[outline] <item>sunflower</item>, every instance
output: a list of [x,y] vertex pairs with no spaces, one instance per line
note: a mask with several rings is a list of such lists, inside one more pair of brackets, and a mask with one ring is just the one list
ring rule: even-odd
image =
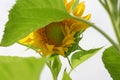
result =
[[[75,42],[75,37],[74,37],[77,32],[84,30],[89,27],[88,25],[82,22],[72,19],[66,19],[64,20],[59,22],[55,22],[51,23],[44,27],[31,33],[26,37],[20,40],[19,39],[19,43],[26,45],[31,45],[31,46],[39,48],[39,50],[43,56],[45,56],[55,54],[59,54],[63,56],[65,56],[65,52],[67,52],[69,47],[71,47]],[[91,16],[90,14],[86,15],[87,16],[82,16],[85,9],[85,5],[84,2],[79,3],[76,7],[75,10],[72,11],[71,9],[74,2],[74,0],[72,0],[69,2],[66,0],[64,0],[65,6],[68,12],[73,14],[74,16],[82,18],[86,20],[89,20]]]

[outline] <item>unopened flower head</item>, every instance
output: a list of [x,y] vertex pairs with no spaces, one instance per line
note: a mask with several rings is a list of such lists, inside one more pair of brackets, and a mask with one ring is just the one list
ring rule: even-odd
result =
[[[70,47],[75,43],[75,39],[74,35],[79,31],[85,30],[85,29],[89,27],[88,25],[82,22],[72,19],[66,19],[64,20],[59,22],[55,22],[51,23],[44,27],[39,29],[40,30],[35,31],[31,33],[26,37],[18,41],[21,42],[19,43],[26,45],[30,45],[38,48],[41,50],[39,50],[43,56],[45,56],[55,54],[59,54],[63,56],[65,55],[65,52],[67,52],[69,47]],[[73,11],[72,10],[72,6],[74,2],[74,0],[72,0],[69,2],[66,0],[64,0],[65,6],[68,12],[73,14],[74,16],[82,18],[86,20],[89,20],[91,16],[90,14],[86,15],[87,16],[82,16],[84,12],[85,8],[85,6],[84,2],[79,3]]]

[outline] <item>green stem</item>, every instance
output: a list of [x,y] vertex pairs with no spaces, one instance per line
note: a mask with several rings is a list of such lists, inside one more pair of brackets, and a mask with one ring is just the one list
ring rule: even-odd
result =
[[[99,1],[107,12],[109,14],[109,17],[110,17],[114,31],[120,48],[120,31],[119,31],[119,25],[116,25],[119,24],[118,22],[120,21],[116,19],[116,18],[114,19],[114,16],[115,14],[112,14],[112,12],[110,10],[109,6],[106,0],[105,0],[105,2],[102,1],[102,0],[99,0]],[[117,14],[116,14],[117,15]],[[117,21],[118,21],[118,22]]]
[[50,70],[52,74],[53,78],[53,80],[57,80],[57,78],[54,73],[51,67],[50,62],[46,62],[46,63]]
[[115,25],[118,23],[115,23],[115,20],[113,20],[112,16],[110,16],[111,20],[114,30],[114,31],[116,35],[117,40],[119,44],[120,47],[120,32],[118,31],[119,29],[118,30],[119,26]]
[[111,13],[113,12],[111,12],[107,2],[106,0],[105,1],[107,9],[106,7],[105,9],[108,13],[111,20],[112,24],[116,37],[119,44],[120,46],[120,35],[118,34],[120,34],[118,30],[119,30],[116,22],[117,22],[117,21],[116,17],[114,20],[114,15],[116,15]]
[[119,53],[120,56],[120,47],[108,36],[105,32],[100,29],[95,25],[92,23],[85,20],[81,18],[78,18],[74,16],[71,17],[77,20],[85,23],[89,25],[102,34],[112,45],[116,48]]

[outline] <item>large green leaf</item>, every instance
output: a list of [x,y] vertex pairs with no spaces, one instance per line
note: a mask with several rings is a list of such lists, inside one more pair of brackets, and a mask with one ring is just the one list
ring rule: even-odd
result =
[[73,54],[71,58],[71,64],[73,68],[73,69],[83,62],[87,60],[87,59],[91,57],[98,52],[101,48],[97,48],[99,49],[93,49],[86,51],[79,51]]
[[110,47],[104,51],[102,59],[106,68],[109,72],[111,76],[113,79],[114,80],[120,80],[120,55],[117,54],[119,54],[115,48],[114,47]]
[[16,42],[20,39],[26,36],[30,33],[38,29],[43,27],[52,22],[55,22],[60,21],[66,18],[70,18],[70,16],[66,9],[64,5],[64,0],[53,0],[55,1],[51,0],[17,0],[16,3],[11,10],[9,16],[9,20],[6,25],[2,41],[0,45],[3,46],[7,46],[11,45]]
[[41,58],[37,59],[38,58],[29,57],[31,58],[25,58],[15,57],[1,56],[0,59],[0,80],[39,80],[39,77],[45,62],[45,60]]

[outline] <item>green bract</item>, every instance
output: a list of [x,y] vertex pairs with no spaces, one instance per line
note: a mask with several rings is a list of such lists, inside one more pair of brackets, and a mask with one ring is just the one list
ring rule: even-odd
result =
[[97,48],[99,49],[93,49],[85,51],[79,51],[73,54],[71,58],[71,63],[73,68],[75,68],[83,62],[90,58],[91,57],[98,52],[101,48]]

